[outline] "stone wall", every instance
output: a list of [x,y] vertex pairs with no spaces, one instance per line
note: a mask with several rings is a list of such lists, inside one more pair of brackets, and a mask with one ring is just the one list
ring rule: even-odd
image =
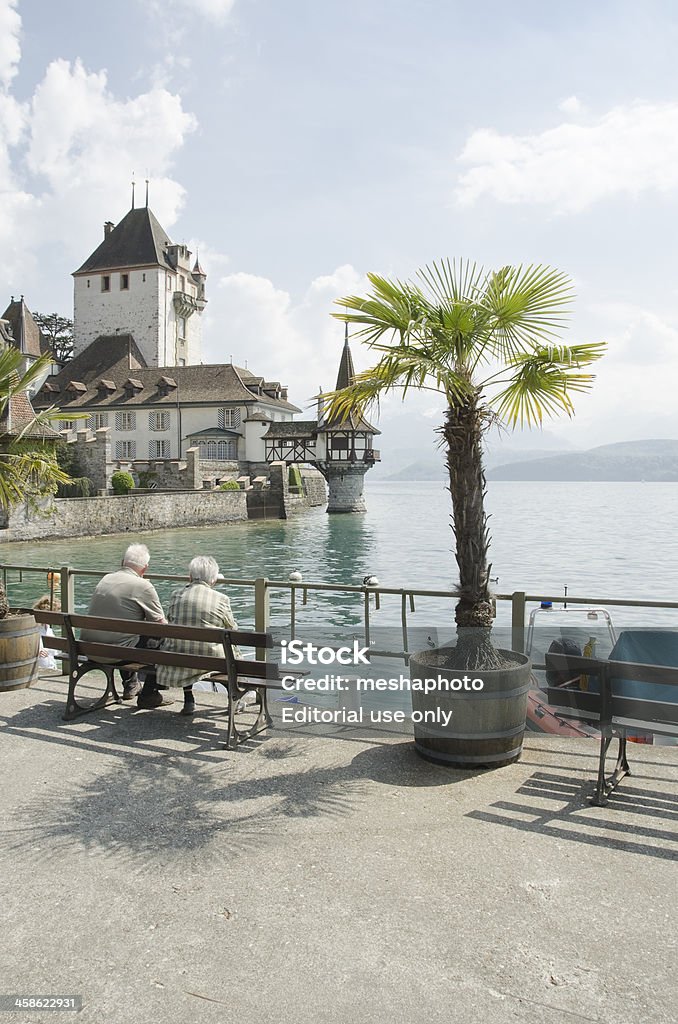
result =
[[188,491],[171,493],[160,493],[73,499],[55,499],[52,515],[42,517],[25,509],[13,511],[9,517],[9,525],[0,539],[5,542],[124,533],[142,533],[146,531],[187,526],[217,525],[248,519],[246,496],[244,491]]
[[76,445],[77,459],[81,474],[89,478],[93,483],[97,491],[104,491],[110,487],[110,478],[116,466],[112,465],[110,431],[106,428],[101,428],[94,433],[85,429],[77,431],[77,439],[70,440],[66,443]]
[[[158,491],[177,491],[198,490],[202,489],[202,475],[200,469],[199,448],[191,448],[187,450],[185,460],[134,460],[130,465],[133,477],[138,481],[140,473],[152,474],[152,482]],[[150,479],[146,486],[150,486]]]

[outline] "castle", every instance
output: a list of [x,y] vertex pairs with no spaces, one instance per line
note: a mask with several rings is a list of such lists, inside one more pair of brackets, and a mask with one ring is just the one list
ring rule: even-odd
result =
[[[147,204],[139,209],[133,206],[118,224],[106,221],[103,240],[74,273],[74,356],[58,373],[46,379],[33,402],[36,408],[59,407],[62,418],[58,425],[71,439],[79,430],[106,431],[107,459],[138,477],[140,472],[158,474],[158,461],[180,463],[190,451],[197,456],[204,486],[215,486],[228,479],[247,480],[267,474],[271,463],[308,463],[322,473],[329,485],[329,512],[364,511],[363,484],[364,474],[379,456],[371,444],[377,430],[362,419],[339,422],[329,419],[320,407],[318,421],[294,421],[301,409],[288,400],[287,386],[232,364],[202,364],[202,315],[207,303],[206,274],[186,246],[173,243]],[[346,337],[336,387],[345,387],[353,376],[353,365]]]

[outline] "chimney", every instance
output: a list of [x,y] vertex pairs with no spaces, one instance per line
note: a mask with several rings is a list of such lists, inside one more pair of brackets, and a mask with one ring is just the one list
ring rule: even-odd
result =
[[104,224],[104,238],[108,237],[114,228],[114,223],[110,221],[106,221]]

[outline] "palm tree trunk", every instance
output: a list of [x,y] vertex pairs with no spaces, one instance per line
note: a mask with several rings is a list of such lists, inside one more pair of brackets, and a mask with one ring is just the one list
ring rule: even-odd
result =
[[9,606],[6,593],[5,588],[2,582],[0,582],[0,619],[6,618],[8,614],[9,610]]
[[490,667],[497,657],[490,639],[490,633],[493,622],[493,608],[489,585],[489,573],[488,554],[490,539],[484,504],[486,485],[482,462],[482,415],[479,410],[480,392],[472,391],[465,400],[456,405],[448,407],[442,432],[447,446],[447,461],[453,510],[452,525],[455,535],[455,554],[459,572],[459,601],[455,609],[455,619],[458,629],[457,652],[462,654],[469,667],[484,665]]

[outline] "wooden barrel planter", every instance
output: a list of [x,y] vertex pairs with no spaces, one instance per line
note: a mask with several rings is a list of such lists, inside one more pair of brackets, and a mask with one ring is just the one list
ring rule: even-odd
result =
[[37,676],[39,667],[40,629],[32,614],[10,615],[6,618],[0,620],[0,692],[10,691],[30,686]]
[[[496,768],[517,761],[521,754],[526,720],[531,665],[529,658],[515,652],[500,650],[499,655],[510,664],[499,669],[490,670],[438,667],[441,656],[454,657],[454,649],[441,648],[414,654],[410,660],[410,680],[440,680],[436,691],[411,690],[415,747],[418,754],[427,760],[458,768],[472,769],[485,767]],[[441,712],[451,712],[451,718],[442,719]],[[417,711],[423,713],[422,721],[418,721]],[[482,680],[482,687],[477,686],[477,680]]]

